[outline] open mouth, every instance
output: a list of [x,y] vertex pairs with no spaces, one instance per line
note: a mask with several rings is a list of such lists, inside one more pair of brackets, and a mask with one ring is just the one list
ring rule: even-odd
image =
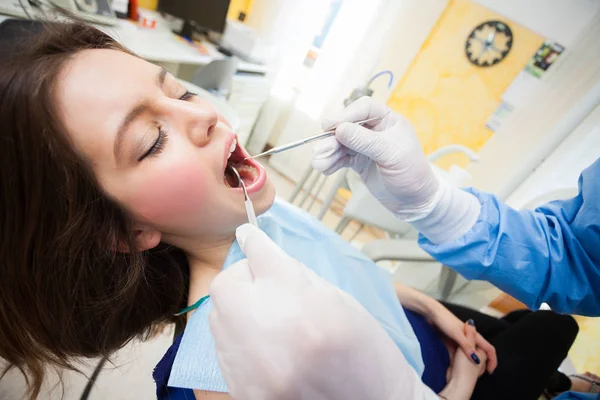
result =
[[229,154],[224,174],[224,181],[225,185],[232,188],[236,188],[240,187],[238,179],[229,167],[235,168],[238,172],[246,187],[249,188],[257,181],[260,176],[260,172],[257,164],[252,160],[244,160],[248,155],[241,147],[237,145],[237,140],[234,139],[229,150]]

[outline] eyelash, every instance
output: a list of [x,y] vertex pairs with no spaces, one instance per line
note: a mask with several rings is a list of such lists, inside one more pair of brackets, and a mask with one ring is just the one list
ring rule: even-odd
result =
[[158,136],[156,140],[153,144],[137,161],[141,161],[147,157],[152,157],[160,154],[163,150],[168,138],[167,132],[162,130],[162,127],[158,126]]
[[184,95],[179,98],[179,100],[186,101],[190,99],[195,96],[197,96],[197,94],[189,91],[186,91]]
[[[158,128],[158,136],[156,140],[153,144],[137,161],[141,161],[145,158],[155,156],[161,153],[163,150],[168,138],[166,130],[164,132],[160,126]],[[187,91],[178,99],[182,101],[187,101],[198,94],[188,91]]]

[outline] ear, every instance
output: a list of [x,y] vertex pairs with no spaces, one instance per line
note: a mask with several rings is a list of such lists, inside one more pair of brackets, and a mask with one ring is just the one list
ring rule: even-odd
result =
[[[139,252],[143,251],[148,250],[157,246],[160,242],[162,236],[161,232],[152,227],[146,226],[136,226],[133,231],[134,240],[136,248],[133,251]],[[118,247],[118,251],[121,252],[127,253],[132,251],[128,244],[123,242],[124,241],[119,241]]]

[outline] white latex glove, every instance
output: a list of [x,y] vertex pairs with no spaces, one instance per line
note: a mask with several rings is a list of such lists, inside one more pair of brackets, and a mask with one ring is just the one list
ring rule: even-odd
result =
[[214,307],[209,318],[210,326],[215,341],[220,368],[233,398],[240,400],[296,400],[374,399],[406,400],[439,399],[434,393],[424,385],[398,348],[378,322],[351,296],[328,283],[299,262],[287,255],[261,231],[253,226],[246,224],[237,229],[237,239],[247,258],[226,269],[214,279],[210,290]]
[[[319,141],[315,146],[312,163],[314,168],[328,175],[343,167],[350,167],[358,173],[374,196],[400,219],[410,222],[421,232],[432,241],[438,243],[453,240],[463,235],[475,224],[480,211],[480,204],[474,196],[452,187],[439,179],[426,158],[410,122],[384,105],[368,97],[363,97],[350,105],[339,115],[331,119],[324,120],[322,126],[325,131],[337,125],[335,136]],[[379,116],[383,118],[361,126],[351,122]]]

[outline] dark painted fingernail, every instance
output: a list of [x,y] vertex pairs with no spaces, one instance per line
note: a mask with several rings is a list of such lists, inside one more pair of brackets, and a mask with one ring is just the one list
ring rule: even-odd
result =
[[475,326],[475,323],[473,319],[469,319],[467,322],[467,324],[471,326]]
[[478,356],[474,353],[472,353],[471,356],[472,360],[478,365],[479,365],[481,361],[480,360]]

